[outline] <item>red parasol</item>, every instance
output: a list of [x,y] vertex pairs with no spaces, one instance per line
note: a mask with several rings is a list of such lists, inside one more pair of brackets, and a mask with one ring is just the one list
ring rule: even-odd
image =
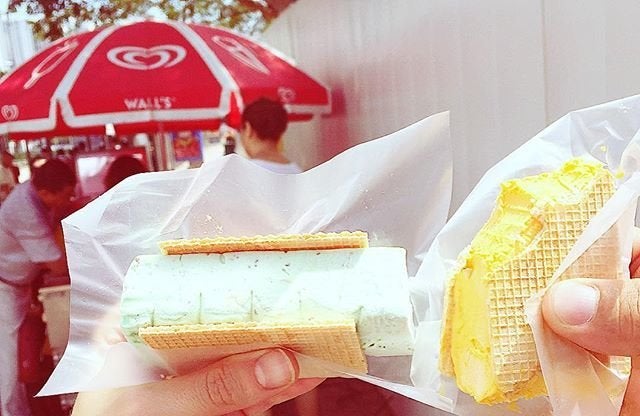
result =
[[276,98],[284,103],[292,120],[307,119],[316,114],[327,114],[331,109],[328,89],[297,68],[279,53],[240,34],[220,28],[171,21],[165,22],[144,21],[125,25],[116,25],[60,39],[0,80],[0,134],[12,133],[15,138],[42,137],[87,134],[104,134],[106,124],[113,124],[119,134],[165,130],[216,129],[226,116],[236,120],[243,106],[260,97]]

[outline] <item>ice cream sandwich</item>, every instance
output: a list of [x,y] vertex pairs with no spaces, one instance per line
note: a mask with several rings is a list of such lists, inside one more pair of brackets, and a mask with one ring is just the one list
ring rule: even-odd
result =
[[405,249],[397,247],[368,247],[367,233],[359,232],[241,237],[223,237],[215,239],[179,240],[161,243],[162,254],[137,256],[125,275],[121,307],[121,326],[130,343],[144,343],[153,348],[165,349],[241,345],[278,345],[358,371],[367,371],[366,356],[387,356],[410,355],[413,350],[413,319],[408,287]]
[[[443,373],[454,378],[459,388],[472,396],[480,403],[493,404],[546,395],[546,387],[542,376],[531,329],[525,321],[524,304],[531,296],[547,286],[550,279],[590,221],[613,194],[615,189],[613,175],[600,163],[577,158],[564,163],[558,170],[504,182],[490,218],[459,257],[459,264],[448,283],[441,346],[440,366]],[[562,279],[578,277],[616,277],[620,272],[618,238],[610,232],[584,253],[561,277]]]

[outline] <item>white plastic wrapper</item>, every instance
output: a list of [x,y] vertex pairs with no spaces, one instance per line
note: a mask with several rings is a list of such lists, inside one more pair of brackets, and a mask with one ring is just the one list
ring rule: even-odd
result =
[[[399,246],[407,249],[407,263],[410,276],[416,273],[431,242],[446,221],[452,186],[452,168],[448,113],[435,115],[388,136],[359,145],[342,153],[326,163],[299,175],[283,175],[264,170],[251,162],[235,155],[218,159],[198,169],[144,174],[131,177],[65,220],[63,224],[71,277],[71,319],[69,344],[61,361],[40,394],[44,395],[132,385],[158,380],[167,375],[176,374],[175,367],[169,368],[152,349],[138,348],[123,341],[119,325],[119,307],[124,276],[133,258],[139,254],[159,254],[158,241],[170,239],[229,235],[233,236],[361,230],[369,232],[370,246]],[[369,375],[355,375],[379,384],[409,383],[410,357],[371,359]],[[192,355],[179,368],[198,366]],[[307,357],[298,357],[305,361],[302,369],[318,363]],[[217,357],[199,354],[201,359],[209,361]],[[212,354],[225,354],[220,349]]]
[[[621,244],[626,248],[619,258],[620,264],[629,264],[633,229],[633,216],[640,191],[640,95],[569,113],[548,127],[489,170],[435,239],[413,282],[414,302],[420,321],[412,367],[412,379],[415,385],[424,391],[439,394],[440,399],[429,404],[459,415],[562,415],[613,416],[618,414],[626,383],[626,378],[604,367],[589,352],[560,338],[543,324],[540,307],[541,293],[529,300],[526,306],[527,318],[533,329],[536,347],[550,396],[520,401],[514,404],[489,406],[477,404],[471,397],[459,391],[454,381],[440,373],[438,369],[441,324],[446,282],[451,276],[458,256],[488,219],[503,181],[554,170],[570,158],[581,156],[601,160],[615,174],[621,174],[616,193],[591,222],[553,277],[558,276],[615,223],[624,231]],[[627,269],[624,278],[629,278]]]

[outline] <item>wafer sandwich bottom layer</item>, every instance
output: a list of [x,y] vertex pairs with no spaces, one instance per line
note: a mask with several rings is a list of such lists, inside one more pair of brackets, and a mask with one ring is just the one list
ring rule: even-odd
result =
[[[489,219],[459,258],[459,267],[448,284],[441,348],[440,366],[443,373],[455,378],[458,387],[481,403],[492,404],[545,395],[546,391],[537,356],[532,331],[525,321],[524,304],[531,296],[547,286],[548,282],[591,219],[614,193],[614,178],[602,164],[573,158],[556,171],[504,182],[495,207]],[[620,251],[614,228],[587,250],[560,278],[589,277],[618,277],[623,269],[618,261]]]

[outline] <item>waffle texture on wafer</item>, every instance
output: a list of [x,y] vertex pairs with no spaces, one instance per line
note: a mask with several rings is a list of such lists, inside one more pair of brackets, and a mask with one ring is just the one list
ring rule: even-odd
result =
[[246,251],[284,251],[322,249],[363,248],[368,247],[368,234],[361,231],[341,232],[277,235],[256,236],[248,237],[226,237],[174,240],[165,241],[160,243],[161,253],[170,255],[181,254],[210,253],[220,253]]
[[357,335],[354,319],[332,322],[258,322],[163,326],[140,328],[139,335],[144,342],[153,348],[160,349],[262,344],[283,346],[304,354],[363,372],[367,372],[367,364]]
[[[260,241],[250,248],[243,244],[243,251],[173,255],[143,255],[135,258],[125,276],[121,306],[121,326],[130,343],[144,342],[155,348],[171,348],[198,344],[197,338],[209,346],[228,345],[228,334],[233,333],[235,342],[264,344],[265,340],[325,360],[362,371],[363,354],[370,356],[387,356],[410,355],[413,350],[413,319],[409,293],[405,249],[397,247],[367,247],[362,241],[363,233],[335,234],[326,235],[307,235],[300,238],[312,241],[312,249],[273,249],[261,250],[264,240],[274,238],[256,237]],[[350,241],[354,236],[364,248],[326,248],[324,243],[345,237]],[[291,236],[284,239],[288,244],[296,239]],[[351,322],[348,329],[343,322]],[[355,354],[354,344],[360,352]]]
[[[547,286],[548,282],[591,219],[614,193],[614,179],[602,164],[573,158],[556,171],[504,182],[490,218],[460,257],[460,265],[448,284],[441,347],[440,366],[444,374],[454,377],[460,389],[471,395],[480,403],[492,404],[545,395],[546,391],[537,356],[532,331],[525,321],[524,304],[528,298]],[[619,248],[617,229],[614,227],[595,243],[563,274],[560,278],[589,277],[616,277],[622,273],[622,267],[618,264]]]

